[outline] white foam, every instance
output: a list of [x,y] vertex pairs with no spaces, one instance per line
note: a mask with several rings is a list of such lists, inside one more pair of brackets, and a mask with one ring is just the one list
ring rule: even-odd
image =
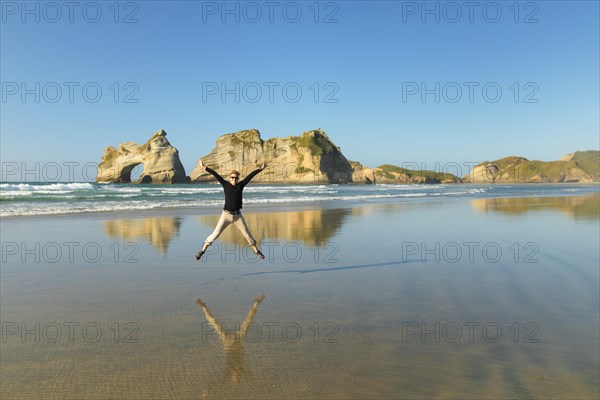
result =
[[185,202],[165,202],[129,201],[125,203],[121,202],[89,203],[54,203],[37,205],[33,206],[29,204],[10,207],[2,207],[0,210],[0,217],[29,216],[51,215],[74,214],[100,212],[146,210],[166,208],[202,207],[219,205],[223,202],[215,200],[211,201]]
[[13,184],[5,183],[0,185],[0,190],[19,191],[37,191],[46,192],[50,191],[54,192],[59,191],[64,191],[66,192],[74,190],[89,189],[94,189],[93,185],[89,183],[69,183],[65,184],[61,183],[47,184],[29,184],[25,183]]
[[103,187],[99,188],[100,190],[107,191],[115,192],[134,193],[142,193],[142,189],[140,188],[122,187],[118,187],[111,186],[107,187]]
[[0,197],[7,197],[26,196],[31,195],[34,193],[32,191],[18,190],[13,190],[7,191],[3,190],[1,191],[0,192]]
[[[189,186],[179,185],[168,187],[162,186],[133,186],[105,185],[101,187],[87,183],[63,184],[1,184],[3,202],[0,216],[18,216],[68,214],[76,213],[145,210],[160,208],[175,208],[223,206],[222,188],[218,185]],[[346,185],[256,185],[245,189],[248,193],[245,199],[245,204],[292,204],[300,202],[344,201],[365,201],[381,199],[392,199],[453,196],[471,196],[486,192],[487,188],[467,186],[388,184],[372,186]],[[34,202],[24,196],[33,196]]]
[[218,193],[222,192],[222,187],[211,187],[209,188],[162,188],[159,193],[170,194],[186,194],[207,193],[211,194],[214,193]]

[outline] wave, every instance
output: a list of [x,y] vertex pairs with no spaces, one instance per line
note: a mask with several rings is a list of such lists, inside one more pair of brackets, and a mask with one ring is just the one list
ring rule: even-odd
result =
[[98,190],[105,191],[119,192],[128,193],[142,193],[142,189],[140,188],[124,187],[120,187],[108,186],[106,187],[99,187]]
[[16,190],[6,191],[2,190],[1,192],[0,190],[0,197],[19,196],[28,196],[33,195],[33,191],[28,191],[24,190],[14,191]]
[[[218,207],[223,206],[223,191],[219,184],[185,185],[144,185],[77,183],[1,183],[0,188],[0,217],[69,214],[100,212],[148,210],[165,208]],[[490,197],[556,195],[571,193],[575,191],[598,191],[597,187],[550,186],[528,185],[515,186],[465,185],[429,185],[389,184],[372,186],[366,185],[257,185],[246,187],[244,204],[287,204],[331,202],[407,201],[411,199],[475,198]]]
[[410,193],[406,194],[392,194],[370,195],[337,196],[325,196],[321,197],[307,196],[300,196],[285,198],[257,199],[252,199],[244,200],[244,204],[278,203],[291,203],[304,202],[327,201],[334,201],[338,200],[343,201],[350,201],[376,199],[394,198],[417,197],[422,197],[429,196],[432,194],[418,193]]
[[35,206],[29,205],[26,207],[22,206],[0,209],[0,217],[35,216],[50,215],[75,214],[101,212],[147,210],[165,208],[181,208],[185,207],[214,206],[222,204],[222,201],[214,201],[204,202],[195,204],[193,203],[185,203],[177,204],[157,202],[137,201],[120,202],[88,203],[76,205],[69,203],[37,205]]
[[75,190],[79,190],[86,189],[91,190],[96,189],[94,185],[90,183],[64,183],[42,184],[34,184],[20,183],[16,184],[8,183],[0,184],[0,191],[33,191],[31,192],[40,191],[49,191],[53,192],[60,191],[69,192]]
[[223,188],[219,187],[214,187],[206,188],[208,187],[194,188],[164,188],[160,190],[160,193],[167,194],[186,194],[209,193],[209,194],[216,193],[221,193]]
[[[155,199],[112,201],[108,200],[100,201],[71,202],[21,203],[5,206],[0,209],[0,217],[71,214],[99,212],[146,210],[165,208],[188,208],[193,207],[200,208],[222,206],[224,199],[201,199],[179,200],[164,198]],[[438,192],[434,193],[399,193],[375,194],[301,195],[278,197],[245,198],[244,204],[279,204],[310,203],[326,201],[358,201],[399,198],[409,198],[426,197],[443,195],[444,193]],[[133,194],[124,194],[121,196],[136,196]]]

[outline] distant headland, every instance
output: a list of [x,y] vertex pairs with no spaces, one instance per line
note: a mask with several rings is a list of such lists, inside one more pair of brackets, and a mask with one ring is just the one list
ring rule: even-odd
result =
[[[587,183],[600,181],[600,150],[579,151],[569,154],[557,161],[534,161],[515,156],[479,163],[465,176],[459,177],[449,173],[425,170],[414,170],[387,164],[372,168],[363,165],[359,162],[346,159],[341,150],[321,129],[306,131],[300,135],[262,140],[259,130],[251,129],[223,135],[218,138],[215,146],[209,154],[201,157],[205,164],[222,173],[235,169],[245,174],[256,168],[264,160],[271,161],[266,171],[255,178],[256,182],[288,184],[328,183],[387,184],[422,183]],[[187,175],[179,157],[179,151],[170,143],[164,130],[158,130],[143,146],[133,142],[125,142],[116,147],[110,146],[105,149],[95,182],[130,183],[132,170],[139,165],[143,165],[143,171],[135,183],[189,183],[212,182],[214,178],[203,170],[196,167]]]

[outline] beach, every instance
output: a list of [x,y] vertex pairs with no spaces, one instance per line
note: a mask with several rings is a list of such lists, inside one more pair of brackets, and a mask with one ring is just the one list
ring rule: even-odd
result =
[[0,1],[0,344],[0,400],[187,400],[198,399],[451,400],[600,400],[600,1],[592,1],[90,1],[22,1]]
[[[243,211],[250,230],[259,242],[266,259],[259,262],[234,226],[229,228],[198,263],[193,257],[218,220],[220,192],[213,191],[215,203],[205,207],[172,208],[11,217],[2,219],[1,318],[2,324],[1,397],[17,399],[96,398],[100,399],[193,398],[544,398],[596,398],[600,387],[599,279],[600,201],[597,185],[573,194],[539,190],[504,197],[466,185],[463,194],[451,195],[457,188],[449,186],[442,195],[358,197],[342,202],[331,193],[321,200],[261,202],[249,195]],[[225,343],[217,327],[229,333]],[[332,186],[310,190],[330,191]]]

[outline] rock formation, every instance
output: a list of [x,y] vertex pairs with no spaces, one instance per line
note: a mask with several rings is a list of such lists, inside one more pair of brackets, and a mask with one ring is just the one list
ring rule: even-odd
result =
[[583,183],[596,181],[600,180],[600,151],[591,151],[575,152],[564,157],[557,161],[546,162],[542,161],[531,161],[525,158],[516,156],[508,157],[491,162],[485,161],[474,167],[472,171],[463,178],[467,182],[478,183]]
[[102,161],[99,165],[96,182],[126,183],[131,182],[131,171],[138,165],[142,164],[144,169],[140,176],[139,183],[180,183],[187,182],[185,171],[179,157],[178,150],[168,142],[165,130],[158,130],[143,146],[133,142],[127,142],[120,144],[118,148],[111,146],[106,148],[102,157]]
[[[259,166],[263,160],[270,161],[269,167],[255,178],[255,182],[276,183],[342,183],[351,182],[353,170],[349,162],[343,155],[340,150],[329,138],[324,131],[319,129],[304,132],[301,136],[292,136],[284,138],[273,138],[265,141],[261,139],[259,131],[254,129],[223,135],[217,139],[215,148],[206,156],[201,158],[205,164],[223,175],[234,169],[245,175]],[[212,175],[197,167],[190,174],[191,182],[197,182],[215,181]]]
[[349,161],[353,169],[352,178],[352,183],[376,184],[377,181],[374,170],[366,166],[363,166],[360,162],[354,161]]
[[[322,183],[396,184],[403,183],[458,183],[463,181],[473,183],[555,183],[600,182],[600,150],[580,151],[569,154],[557,161],[531,161],[525,158],[512,156],[490,162],[486,160],[474,167],[472,171],[461,179],[449,173],[423,170],[413,170],[387,164],[374,168],[363,166],[360,162],[347,160],[341,151],[321,129],[306,131],[302,135],[263,140],[258,130],[252,129],[223,135],[218,138],[212,151],[201,160],[223,176],[235,169],[246,175],[265,161],[270,161],[269,167],[255,178],[254,182],[291,184]],[[159,130],[143,146],[132,142],[124,142],[117,148],[110,146],[105,149],[95,182],[131,183],[131,172],[135,166],[142,164],[144,169],[137,183],[176,183],[213,181],[215,177],[196,167],[187,178],[177,149],[168,142],[165,130]]]
[[351,162],[353,169],[353,182],[372,184],[376,183],[395,184],[424,183],[456,183],[461,182],[461,179],[451,174],[425,170],[411,170],[392,165],[386,164],[380,166],[373,169],[364,166],[358,162]]

